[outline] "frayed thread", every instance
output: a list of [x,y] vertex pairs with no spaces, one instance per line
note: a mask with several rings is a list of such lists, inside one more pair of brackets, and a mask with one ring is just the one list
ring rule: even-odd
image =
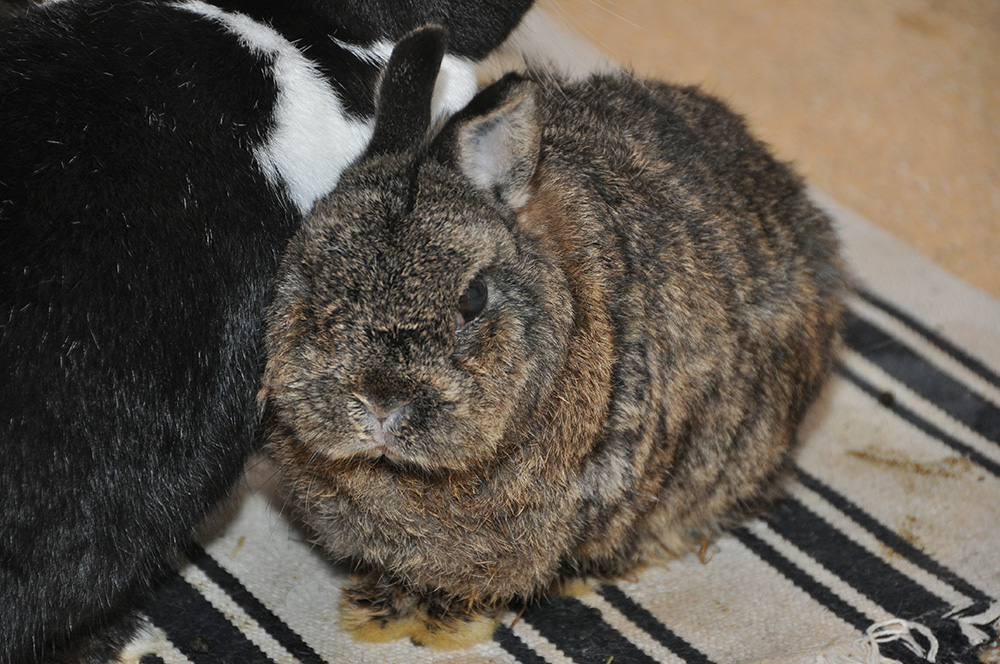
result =
[[[814,664],[902,664],[898,661],[882,654],[880,645],[892,642],[900,642],[918,656],[930,662],[935,662],[940,645],[930,629],[918,623],[901,619],[892,619],[870,626],[863,637],[845,647],[817,655]],[[925,638],[928,644],[926,651],[916,640],[913,633],[918,633]]]
[[[814,664],[902,664],[897,661],[881,653],[882,645],[897,641],[919,657],[929,662],[936,662],[940,647],[937,639],[929,628],[919,623],[900,619],[893,619],[870,625],[863,637],[850,643],[840,643],[815,656]],[[994,603],[985,610],[973,615],[962,615],[971,608],[958,609],[943,616],[957,623],[970,648],[994,642],[998,639],[1000,623],[1000,603]],[[928,645],[922,646],[915,637],[918,633]]]

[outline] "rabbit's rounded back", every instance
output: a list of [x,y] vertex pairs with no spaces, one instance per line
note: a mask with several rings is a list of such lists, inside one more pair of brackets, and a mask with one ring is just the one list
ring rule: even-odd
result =
[[747,133],[742,121],[719,102],[697,91],[613,74],[575,83],[509,76],[483,92],[428,143],[421,123],[407,129],[402,118],[419,117],[420,48],[392,55],[408,65],[403,89],[383,83],[373,146],[298,231],[283,262],[269,319],[268,362],[262,394],[269,447],[318,539],[333,554],[367,562],[381,579],[418,594],[438,593],[485,604],[536,594],[565,572],[618,574],[640,560],[653,540],[676,547],[719,526],[768,493],[787,467],[797,425],[831,368],[845,283],[830,221],[810,202],[799,179]]

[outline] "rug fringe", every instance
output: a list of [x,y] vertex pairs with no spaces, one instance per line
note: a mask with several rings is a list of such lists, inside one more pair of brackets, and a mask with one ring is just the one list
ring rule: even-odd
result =
[[[929,662],[936,663],[940,647],[939,642],[930,629],[921,623],[900,619],[891,619],[871,625],[862,637],[851,642],[837,642],[815,656],[812,664],[902,664],[883,654],[881,649],[884,644],[899,642],[917,656]],[[994,603],[984,610],[973,615],[963,615],[970,607],[950,612],[944,617],[956,621],[970,648],[994,642],[998,636],[997,628],[1000,624],[1000,603]],[[927,644],[923,645],[916,640],[915,635],[920,635]]]

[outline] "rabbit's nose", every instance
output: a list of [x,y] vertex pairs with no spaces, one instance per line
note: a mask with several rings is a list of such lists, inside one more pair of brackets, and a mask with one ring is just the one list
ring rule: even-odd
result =
[[401,400],[393,400],[387,401],[379,400],[363,394],[355,393],[357,399],[363,405],[372,424],[382,431],[391,431],[398,422],[403,419],[409,410],[408,402]]

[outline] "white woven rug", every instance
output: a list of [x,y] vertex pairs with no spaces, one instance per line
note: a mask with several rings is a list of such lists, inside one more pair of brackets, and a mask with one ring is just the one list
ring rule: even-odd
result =
[[811,415],[789,496],[765,515],[717,541],[706,565],[692,554],[665,567],[647,568],[633,577],[574,598],[560,598],[528,609],[519,620],[509,614],[492,642],[466,651],[439,653],[400,642],[373,645],[355,642],[337,627],[337,603],[345,572],[329,564],[283,514],[269,487],[259,484],[272,473],[263,464],[254,470],[233,513],[144,608],[150,628],[129,653],[144,663],[373,662],[381,663],[448,662],[623,664],[658,662],[980,662],[1000,662],[1000,524],[1000,303],[968,288],[860,218],[816,195],[838,220],[848,258],[863,288],[850,304],[845,349],[837,376]]

